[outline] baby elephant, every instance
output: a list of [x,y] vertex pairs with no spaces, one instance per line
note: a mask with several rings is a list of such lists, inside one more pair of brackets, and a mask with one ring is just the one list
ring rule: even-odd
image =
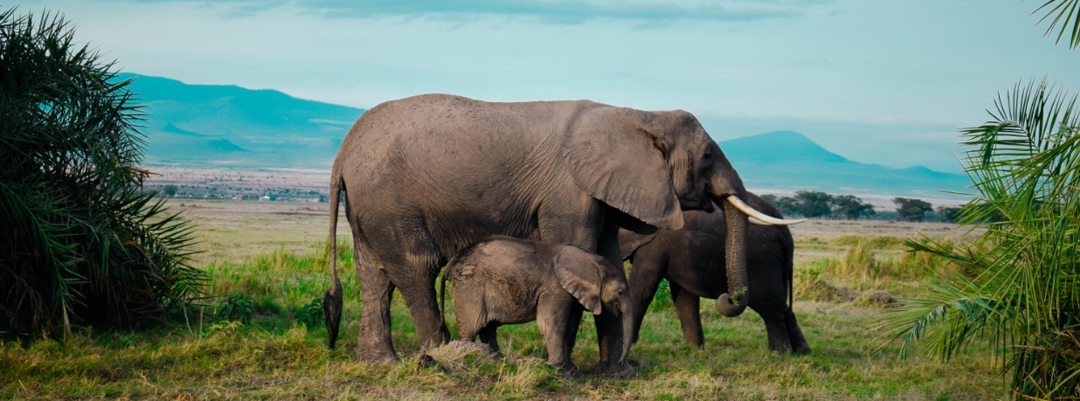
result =
[[[605,308],[622,318],[624,338],[628,338],[632,324],[631,301],[624,269],[599,256],[573,246],[552,244],[507,237],[495,236],[477,242],[464,249],[447,264],[441,286],[445,295],[445,279],[453,282],[453,295],[460,339],[474,342],[476,335],[495,352],[500,352],[495,332],[500,325],[536,321],[547,348],[548,363],[571,375],[582,373],[570,358],[584,308],[598,316]],[[632,342],[625,340],[618,364],[624,363]]]

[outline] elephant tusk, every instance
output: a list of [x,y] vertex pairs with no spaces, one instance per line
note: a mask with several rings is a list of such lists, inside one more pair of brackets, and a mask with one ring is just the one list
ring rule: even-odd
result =
[[[752,208],[735,196],[730,195],[726,198],[731,204],[741,211],[746,214],[752,219],[756,219],[767,225],[788,225],[797,224],[805,221],[807,219],[779,219],[764,214]],[[757,225],[752,221],[750,222]]]
[[772,224],[767,223],[758,219],[754,217],[748,217],[749,221],[750,224],[762,226],[771,226]]

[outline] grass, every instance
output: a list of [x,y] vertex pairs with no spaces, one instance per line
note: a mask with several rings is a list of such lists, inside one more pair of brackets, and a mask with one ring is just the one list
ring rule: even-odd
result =
[[[67,341],[3,342],[0,351],[0,399],[290,399],[305,398],[362,399],[520,399],[543,398],[634,399],[852,399],[956,400],[1004,397],[1003,378],[993,360],[964,353],[946,363],[918,356],[897,360],[899,344],[882,344],[876,322],[888,304],[876,302],[866,295],[884,291],[900,297],[919,283],[917,277],[937,269],[920,265],[919,255],[905,257],[893,249],[895,240],[836,238],[823,241],[823,247],[847,247],[844,257],[815,259],[797,266],[795,311],[813,352],[805,356],[775,355],[768,351],[762,319],[751,310],[734,319],[719,315],[708,300],[701,305],[706,347],[699,349],[686,345],[669,298],[661,292],[652,306],[630,359],[640,375],[625,380],[593,377],[568,378],[544,364],[545,350],[535,323],[502,327],[499,334],[505,357],[495,360],[481,350],[457,342],[428,352],[436,362],[425,362],[403,299],[396,295],[392,303],[393,339],[401,361],[383,365],[366,364],[353,359],[359,327],[359,283],[352,271],[351,246],[340,246],[339,275],[347,292],[340,348],[327,350],[325,329],[301,324],[305,308],[327,288],[328,245],[309,252],[271,251],[239,263],[226,261],[207,264],[213,298],[181,321],[147,332],[101,332],[84,327]],[[587,371],[599,359],[592,318],[584,317],[572,359]],[[219,320],[217,310],[225,296],[239,293],[251,297],[252,309],[249,323]],[[451,305],[446,313],[451,332],[456,332]]]

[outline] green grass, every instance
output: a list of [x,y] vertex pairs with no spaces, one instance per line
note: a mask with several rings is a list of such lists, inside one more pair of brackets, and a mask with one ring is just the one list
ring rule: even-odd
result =
[[[64,344],[51,340],[3,342],[0,354],[0,398],[27,399],[144,399],[293,399],[300,398],[373,399],[397,398],[500,399],[561,398],[619,399],[983,399],[1004,396],[1002,377],[991,359],[964,354],[946,363],[920,357],[897,360],[898,344],[883,345],[875,323],[888,305],[860,300],[861,294],[884,290],[900,297],[919,281],[889,271],[867,277],[842,271],[843,259],[818,259],[797,267],[795,312],[813,351],[807,356],[778,356],[768,351],[761,317],[749,310],[738,318],[725,318],[715,311],[710,300],[701,303],[706,347],[699,349],[686,345],[668,295],[661,291],[646,318],[640,338],[629,358],[640,374],[627,380],[592,377],[568,378],[544,364],[545,349],[535,324],[504,326],[499,333],[505,357],[498,359],[455,343],[429,352],[437,361],[432,367],[420,362],[421,349],[402,298],[396,295],[392,304],[393,340],[402,361],[377,366],[354,360],[360,313],[358,282],[352,268],[351,246],[340,246],[339,270],[347,294],[340,347],[332,352],[325,347],[326,333],[322,326],[310,328],[298,321],[301,309],[327,289],[328,246],[321,249],[301,256],[277,250],[242,263],[213,263],[208,266],[214,298],[205,300],[204,314],[193,310],[187,319],[147,332],[101,332],[85,327]],[[219,320],[215,312],[224,296],[240,292],[251,297],[254,309],[248,324]],[[584,318],[572,359],[586,371],[599,360],[593,319]],[[820,297],[822,287],[848,293],[850,297]],[[447,309],[448,326],[456,333],[452,304]],[[891,258],[869,255],[873,264]]]

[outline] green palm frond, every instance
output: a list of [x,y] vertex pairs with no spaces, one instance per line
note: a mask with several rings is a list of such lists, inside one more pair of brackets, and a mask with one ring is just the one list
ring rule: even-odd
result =
[[76,46],[70,24],[56,15],[17,15],[14,9],[0,11],[0,160],[7,163],[0,173],[0,227],[0,285],[0,326],[16,332],[66,333],[69,321],[127,327],[157,321],[200,294],[204,274],[188,265],[193,238],[190,225],[142,190],[146,172],[137,168],[146,140],[135,125],[143,115],[138,106],[131,104],[130,80],[119,80],[110,63],[100,63],[98,55],[87,46]]
[[943,246],[932,241],[907,241],[910,249],[929,253],[960,265],[973,276],[944,276],[923,286],[918,299],[908,300],[883,322],[892,339],[904,338],[903,354],[916,342],[922,342],[924,351],[947,359],[974,341],[987,340],[1013,374],[1012,387],[1016,398],[1048,399],[1080,396],[1075,354],[1080,351],[1080,342],[1070,343],[1080,324],[1080,257],[1077,246],[1080,223],[1080,121],[1077,97],[1043,80],[1018,85],[996,100],[991,120],[978,127],[963,129],[967,151],[963,163],[978,195],[961,210],[961,223],[985,227],[985,234],[967,247]]
[[1049,26],[1044,34],[1051,37],[1056,29],[1058,32],[1055,43],[1060,43],[1063,38],[1067,38],[1069,43],[1070,48],[1074,49],[1080,46],[1080,0],[1048,0],[1031,14],[1035,14],[1045,9],[1047,13],[1037,22],[1040,23],[1049,20]]

